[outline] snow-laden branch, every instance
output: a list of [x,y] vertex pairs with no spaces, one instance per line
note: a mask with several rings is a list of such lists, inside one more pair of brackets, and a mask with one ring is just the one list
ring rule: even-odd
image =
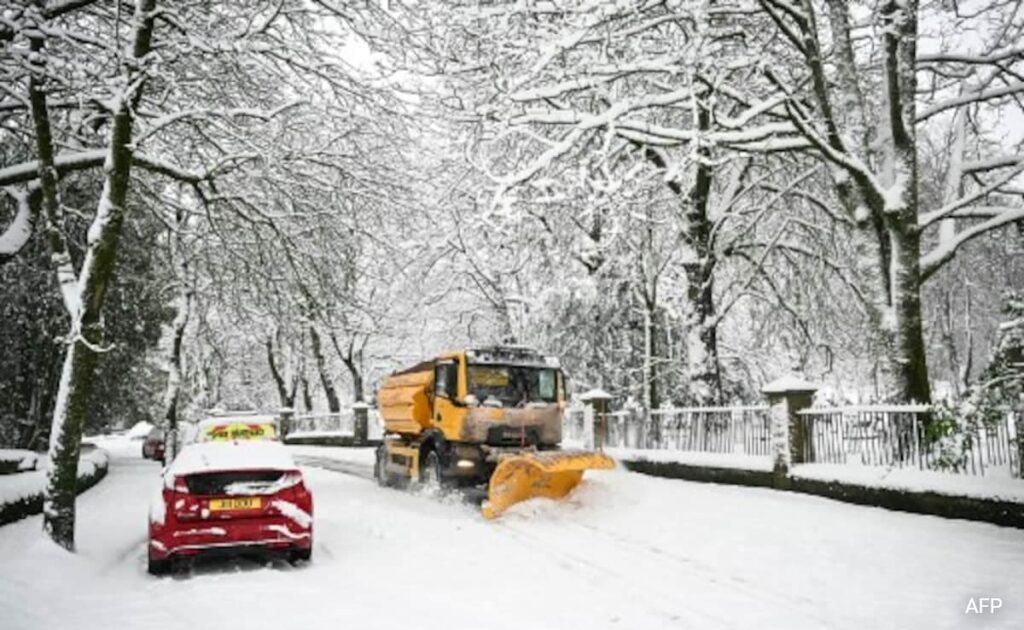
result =
[[42,12],[44,17],[49,20],[58,17],[87,6],[91,4],[95,4],[98,0],[63,0],[55,2],[49,2]]
[[963,163],[962,168],[963,174],[967,174],[983,172],[1016,166],[1021,163],[1024,163],[1024,156],[1020,155],[1002,155]]
[[693,129],[674,128],[640,121],[624,120],[619,120],[614,123],[617,129],[632,131],[652,137],[670,140],[680,143],[690,142],[699,138],[713,144],[742,148],[795,133],[794,127],[786,123],[766,123],[756,127],[750,127],[742,130],[712,131],[700,131]]
[[984,55],[961,53],[938,53],[921,55],[917,57],[917,61],[922,64],[943,63],[958,63],[972,65],[985,65],[994,64],[1012,59],[1024,59],[1024,46],[1017,46],[1005,50],[997,51]]
[[17,254],[29,241],[32,235],[34,226],[34,219],[30,199],[30,193],[26,190],[8,190],[4,192],[14,199],[17,205],[17,213],[12,221],[0,235],[0,263]]
[[767,275],[764,269],[764,265],[771,253],[775,250],[776,246],[786,234],[790,219],[786,219],[767,244],[757,261],[750,261],[754,268],[741,287],[723,307],[719,311],[716,315],[714,320],[716,326],[722,322],[728,313],[751,286],[759,275]]
[[[102,166],[107,151],[102,149],[69,153],[58,154],[54,159],[54,164],[59,176],[69,172]],[[38,178],[39,170],[38,161],[32,160],[0,169],[0,186],[9,186],[15,184],[30,182]]]
[[1024,92],[1024,81],[1019,81],[1002,87],[966,93],[960,96],[937,103],[926,109],[917,116],[917,121],[921,122],[945,111],[973,103],[991,100]]
[[940,269],[942,265],[953,258],[958,248],[968,241],[997,228],[1019,221],[1024,221],[1024,206],[1020,207],[1006,207],[986,221],[974,225],[962,231],[950,240],[942,242],[929,252],[921,257],[920,263],[922,279],[926,279]]
[[804,137],[828,160],[848,171],[851,175],[864,185],[870,187],[870,192],[879,196],[884,196],[886,188],[882,186],[875,175],[863,161],[840,148],[836,148],[823,137],[818,132],[813,126],[809,117],[795,101],[788,101],[787,105],[791,119]]
[[937,221],[947,217],[997,191],[1024,171],[1024,159],[1017,163],[1016,167],[1004,174],[988,185],[966,196],[956,200],[937,210],[921,215],[919,219],[919,225],[922,230]]
[[221,110],[198,108],[176,112],[155,118],[147,122],[145,129],[140,132],[135,144],[140,145],[148,138],[166,128],[178,123],[211,118],[231,119],[240,118],[253,118],[267,123],[283,113],[307,102],[301,99],[295,99],[272,109],[265,110],[250,108],[236,108]]
[[569,93],[590,89],[636,74],[647,73],[655,73],[676,74],[684,70],[677,62],[678,55],[674,55],[660,59],[645,60],[637,63],[605,66],[594,66],[587,68],[587,76],[569,79],[560,82],[527,89],[518,90],[510,95],[510,99],[515,102],[524,102],[556,98]]
[[716,119],[719,125],[726,128],[733,129],[740,129],[749,125],[755,118],[771,111],[784,105],[787,99],[786,95],[781,94],[771,98],[767,98],[750,106],[735,117],[731,117],[726,114],[719,114]]
[[[202,172],[191,171],[154,157],[136,153],[133,157],[133,164],[145,170],[169,177],[185,183],[195,184],[207,181],[225,170],[225,165],[234,165],[253,160],[258,156],[248,153],[222,157],[212,166]],[[102,149],[65,153],[55,156],[55,167],[59,176],[69,173],[103,166],[107,151]],[[33,160],[0,169],[0,186],[8,186],[33,182],[38,178],[38,161]]]

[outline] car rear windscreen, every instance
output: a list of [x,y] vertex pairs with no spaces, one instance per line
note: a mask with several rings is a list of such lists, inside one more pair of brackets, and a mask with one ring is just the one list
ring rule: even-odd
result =
[[190,494],[211,495],[259,494],[271,491],[284,474],[282,471],[231,471],[225,472],[194,474],[184,477]]

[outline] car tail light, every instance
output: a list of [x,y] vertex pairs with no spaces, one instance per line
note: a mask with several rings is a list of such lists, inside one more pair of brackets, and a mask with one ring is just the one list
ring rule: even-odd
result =
[[201,506],[198,498],[190,493],[188,486],[184,477],[175,477],[173,481],[173,492],[170,497],[170,506],[178,520],[193,520],[200,517]]
[[302,474],[298,471],[289,471],[283,475],[279,482],[282,489],[291,488],[301,485],[303,481]]
[[302,503],[306,501],[310,495],[305,485],[301,472],[297,471],[288,471],[281,480],[284,488],[289,489],[292,495],[297,502]]
[[173,487],[174,492],[177,494],[189,494],[189,490],[185,480],[183,477],[175,477]]

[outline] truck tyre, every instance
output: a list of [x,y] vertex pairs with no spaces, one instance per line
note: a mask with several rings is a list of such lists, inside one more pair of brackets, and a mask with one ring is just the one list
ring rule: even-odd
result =
[[440,492],[445,489],[440,458],[436,450],[430,450],[427,454],[420,472],[420,481],[423,487],[432,492]]
[[390,487],[393,485],[385,468],[386,447],[382,444],[376,449],[375,455],[374,476],[377,482],[380,487]]

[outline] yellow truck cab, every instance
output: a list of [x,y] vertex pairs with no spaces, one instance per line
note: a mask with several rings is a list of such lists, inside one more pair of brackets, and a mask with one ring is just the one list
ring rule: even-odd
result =
[[[376,397],[387,435],[377,453],[375,473],[381,485],[399,485],[410,480],[440,486],[491,484],[491,507],[495,504],[496,471],[503,462],[506,470],[531,468],[536,481],[566,492],[577,484],[584,468],[610,467],[610,459],[583,453],[544,453],[557,450],[562,438],[562,418],[565,396],[564,378],[557,360],[525,347],[498,346],[446,353],[390,375],[382,384]],[[544,488],[536,488],[533,494],[546,494]],[[513,476],[517,482],[525,481],[519,474]]]

